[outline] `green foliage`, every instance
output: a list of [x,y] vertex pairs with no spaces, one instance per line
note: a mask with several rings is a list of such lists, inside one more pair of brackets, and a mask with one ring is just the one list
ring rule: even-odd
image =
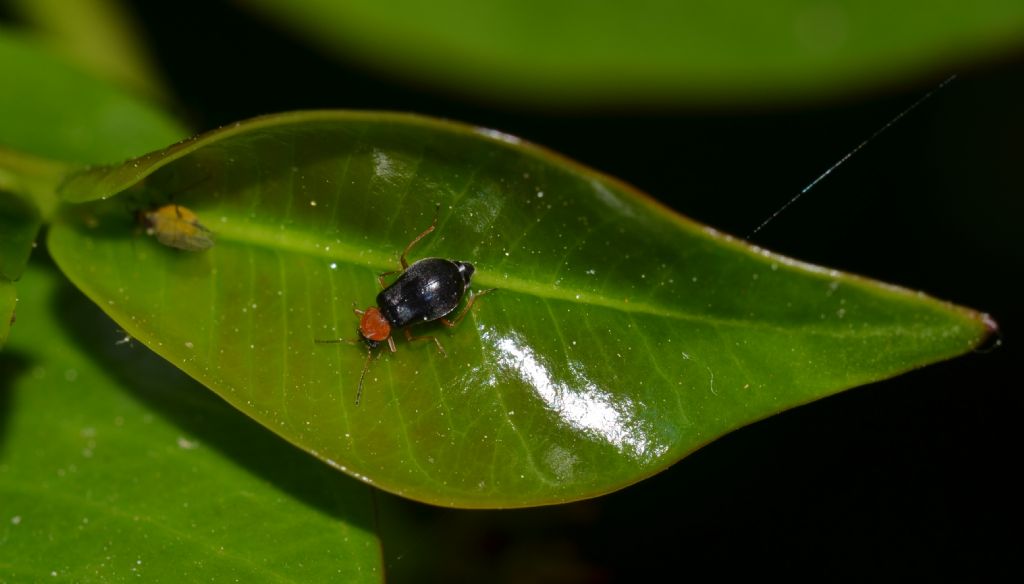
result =
[[1024,35],[1024,3],[1017,0],[985,0],[966,2],[860,0],[690,1],[594,2],[590,0],[510,0],[482,3],[471,0],[417,1],[250,0],[246,2],[346,57],[356,56],[417,80],[451,90],[515,103],[584,108],[617,103],[739,102],[752,104],[841,93],[914,75],[941,73],[944,67],[1019,46]]
[[41,223],[41,219],[38,209],[25,198],[0,189],[0,279],[15,280],[19,278],[29,258],[33,243]]
[[117,327],[52,269],[35,264],[18,284],[22,294],[17,332],[0,357],[0,499],[0,575],[20,581],[42,581],[54,576],[77,582],[112,582],[138,577],[157,581],[171,576],[190,581],[379,581],[381,568],[368,488],[336,473],[252,423],[163,360],[137,344],[118,341]]
[[[383,572],[373,490],[339,471],[411,499],[458,507],[521,507],[591,498],[648,477],[727,432],[798,405],[969,351],[991,332],[986,316],[913,292],[774,255],[682,218],[625,184],[507,135],[418,116],[331,110],[260,117],[169,146],[190,133],[158,107],[73,68],[27,35],[0,28],[0,409],[0,579],[114,581],[130,579],[376,581]],[[962,59],[1012,44],[1024,18],[1019,3],[985,0],[970,12],[951,6],[888,5],[802,2],[724,9],[716,4],[651,2],[623,11],[624,3],[505,3],[469,10],[460,2],[408,3],[386,14],[378,3],[254,2],[315,35],[457,90],[551,105],[684,100],[749,101],[839,92],[930,68],[940,58]],[[398,335],[398,352],[371,361],[362,405],[353,403],[366,348],[314,341],[356,336],[351,303],[372,304],[379,272],[396,269],[398,252],[432,220],[439,203],[439,226],[411,254],[471,260],[477,267],[474,288],[495,287],[453,331],[427,324],[415,333],[438,336],[448,356]],[[61,3],[18,5],[72,47],[107,37],[107,46],[88,46],[90,67],[156,91],[125,22],[100,0],[57,15]],[[147,236],[135,213],[172,203],[196,214],[214,234],[214,247],[201,253],[172,249]],[[28,261],[41,227],[48,229],[48,253]]]
[[[48,267],[35,264],[18,283],[41,219],[50,217],[56,204],[56,187],[70,167],[60,162],[111,162],[163,146],[185,135],[180,125],[165,114],[75,70],[7,32],[0,35],[0,67],[5,79],[20,79],[25,83],[5,85],[0,95],[0,144],[22,152],[0,149],[0,335],[0,561],[0,579],[43,580],[54,575],[76,581],[117,581],[139,576],[158,581],[172,575],[197,580],[380,581],[381,551],[373,523],[371,498],[366,487],[334,471],[262,429],[128,337]],[[18,296],[17,326],[9,328]]]
[[[769,254],[683,219],[619,182],[508,136],[407,115],[310,111],[258,118],[116,167],[93,169],[66,182],[63,194],[76,200],[98,199],[137,181],[140,197],[158,200],[169,192],[215,231],[216,247],[204,253],[182,253],[139,238],[121,197],[68,209],[51,228],[48,246],[63,273],[128,331],[253,418],[292,442],[356,477],[412,499],[459,507],[517,507],[568,501],[603,494],[656,472],[724,433],[799,404],[967,351],[989,333],[981,315],[913,293]],[[413,257],[451,257],[476,264],[476,287],[497,287],[459,328],[417,327],[416,334],[439,336],[449,356],[439,356],[430,343],[402,344],[400,352],[372,362],[362,405],[353,404],[366,349],[347,345],[317,345],[313,339],[353,338],[357,322],[350,303],[367,306],[378,292],[375,274],[398,267],[397,253],[431,221],[435,203],[442,207],[438,230],[415,249]]]
[[33,27],[33,39],[54,49],[62,59],[92,73],[97,77],[150,97],[163,96],[165,92],[148,56],[144,41],[135,27],[127,4],[118,0],[76,0],[70,3],[63,0],[5,0],[10,9]]
[[0,127],[0,146],[27,154],[73,163],[114,163],[165,146],[186,136],[184,127],[164,112],[124,91],[82,73],[48,52],[36,46],[25,36],[0,28],[0,70],[5,81],[0,96],[0,111],[3,117]]
[[17,298],[16,290],[12,282],[0,278],[0,349],[3,349],[5,344],[15,317],[15,309]]

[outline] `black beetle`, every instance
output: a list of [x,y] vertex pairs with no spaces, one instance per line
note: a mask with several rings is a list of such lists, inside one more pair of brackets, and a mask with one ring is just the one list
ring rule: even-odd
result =
[[[454,327],[468,314],[477,298],[494,290],[494,288],[470,294],[467,304],[455,319],[446,318],[457,308],[470,285],[475,269],[471,263],[440,258],[424,258],[409,265],[405,257],[419,241],[435,230],[438,218],[436,210],[432,224],[409,243],[399,259],[402,269],[382,273],[377,277],[382,290],[376,297],[376,305],[363,310],[353,309],[360,317],[358,330],[359,338],[355,340],[338,339],[326,340],[315,339],[317,343],[362,342],[368,347],[368,354],[361,373],[355,403],[359,405],[364,379],[375,347],[386,341],[391,352],[396,352],[393,330],[402,329],[408,341],[432,340],[442,355],[447,354],[436,336],[414,336],[409,327],[422,323],[438,321],[449,327]],[[396,273],[401,275],[390,285],[385,284],[385,278]]]

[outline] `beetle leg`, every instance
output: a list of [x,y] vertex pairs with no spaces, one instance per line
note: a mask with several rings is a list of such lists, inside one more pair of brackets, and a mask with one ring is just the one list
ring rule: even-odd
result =
[[439,351],[443,356],[447,357],[446,351],[444,349],[438,338],[434,336],[414,336],[409,328],[405,328],[404,331],[406,337],[408,341],[412,342],[418,340],[432,340],[435,344]]
[[428,234],[435,230],[437,223],[440,204],[435,207],[435,215],[432,224],[409,243],[401,255],[400,260],[403,270],[408,268],[408,263],[406,259],[406,256],[417,243]]
[[390,351],[393,353],[396,352],[396,348],[393,337],[389,336],[387,339]]
[[466,305],[462,311],[453,321],[446,318],[441,318],[440,321],[447,327],[452,328],[461,322],[469,312],[476,300],[480,297],[496,290],[496,288],[490,288],[477,293],[472,293]]
[[385,277],[394,274],[400,273],[404,270],[393,270],[385,272],[378,274],[378,281],[382,289],[388,288],[384,280]]

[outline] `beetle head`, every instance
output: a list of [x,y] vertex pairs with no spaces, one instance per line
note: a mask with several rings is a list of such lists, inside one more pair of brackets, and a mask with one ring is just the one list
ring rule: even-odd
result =
[[471,263],[467,262],[459,261],[455,262],[466,286],[468,286],[475,271],[475,267]]

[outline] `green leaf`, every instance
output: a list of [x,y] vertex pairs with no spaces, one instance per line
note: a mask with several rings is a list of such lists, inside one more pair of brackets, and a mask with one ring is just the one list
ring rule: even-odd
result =
[[[6,196],[19,199],[18,201],[12,200],[5,204],[7,211],[16,217],[7,218],[8,228],[21,217],[25,222],[40,221],[48,221],[55,211],[59,203],[57,196],[58,187],[76,167],[70,164],[52,160],[39,158],[0,147],[0,192],[5,192]],[[26,229],[24,224],[16,229]],[[32,209],[21,209],[26,206]]]
[[126,6],[116,0],[78,0],[71,2],[60,0],[8,0],[7,4],[21,19],[28,22],[40,40],[60,52],[63,57],[100,77],[114,82],[123,87],[135,89],[141,94],[156,97],[164,95],[165,91],[140,39],[134,22]]
[[438,87],[510,102],[583,107],[614,103],[695,101],[752,103],[842,93],[884,83],[905,82],[907,76],[947,75],[958,66],[1019,47],[1024,36],[1024,3],[1017,0],[985,0],[962,2],[859,0],[693,1],[595,2],[587,0],[521,0],[481,3],[468,0],[416,1],[248,0],[248,4],[347,58],[358,57],[392,71]]
[[18,581],[38,581],[111,582],[131,579],[160,580],[174,573],[183,581],[369,582],[381,580],[380,550],[371,513],[371,496],[366,487],[332,471],[259,427],[142,346],[115,342],[119,337],[114,324],[51,270],[32,264],[20,284],[19,329],[0,358],[0,574]]
[[158,109],[125,92],[80,72],[39,47],[27,37],[0,28],[0,79],[4,80],[0,98],[0,146],[36,156],[72,163],[114,163],[167,145],[187,135],[182,125]]
[[[50,210],[55,203],[52,187],[55,183],[50,182],[51,190],[48,195],[41,195],[38,201],[34,201],[31,196],[24,196],[16,191],[24,186],[20,178],[5,170],[3,163],[13,158],[5,157],[6,152],[0,151],[0,350],[4,347],[15,317],[15,308],[17,300],[16,288],[13,282],[21,277],[35,244],[35,239],[42,223],[41,209],[45,207]],[[38,185],[40,181],[29,181],[33,186]]]
[[[449,506],[510,507],[560,502],[600,495],[654,474],[702,445],[736,428],[797,405],[968,351],[989,333],[984,316],[913,292],[790,260],[744,244],[679,216],[620,182],[497,132],[401,114],[334,112],[303,112],[253,119],[118,167],[90,171],[67,182],[65,195],[81,200],[107,195],[138,181],[130,197],[160,201],[169,192],[215,232],[216,246],[204,252],[179,252],[140,235],[121,197],[69,208],[49,231],[49,248],[63,271],[125,329],[265,426],[344,471],[405,497]],[[476,264],[475,288],[497,287],[457,329],[421,325],[415,334],[438,336],[449,354],[442,358],[430,343],[406,343],[399,333],[398,351],[371,362],[361,407],[353,403],[366,351],[359,346],[316,344],[315,339],[352,338],[357,325],[351,304],[371,305],[378,290],[376,273],[397,268],[399,251],[429,224],[440,202],[439,228],[414,249],[410,258],[448,257]]]
[[24,198],[6,190],[0,184],[0,279],[15,280],[19,278],[24,269],[34,245],[36,235],[41,225],[40,211]]
[[15,318],[15,308],[17,301],[17,297],[16,290],[13,283],[4,279],[0,279],[0,349],[4,348],[6,342]]

